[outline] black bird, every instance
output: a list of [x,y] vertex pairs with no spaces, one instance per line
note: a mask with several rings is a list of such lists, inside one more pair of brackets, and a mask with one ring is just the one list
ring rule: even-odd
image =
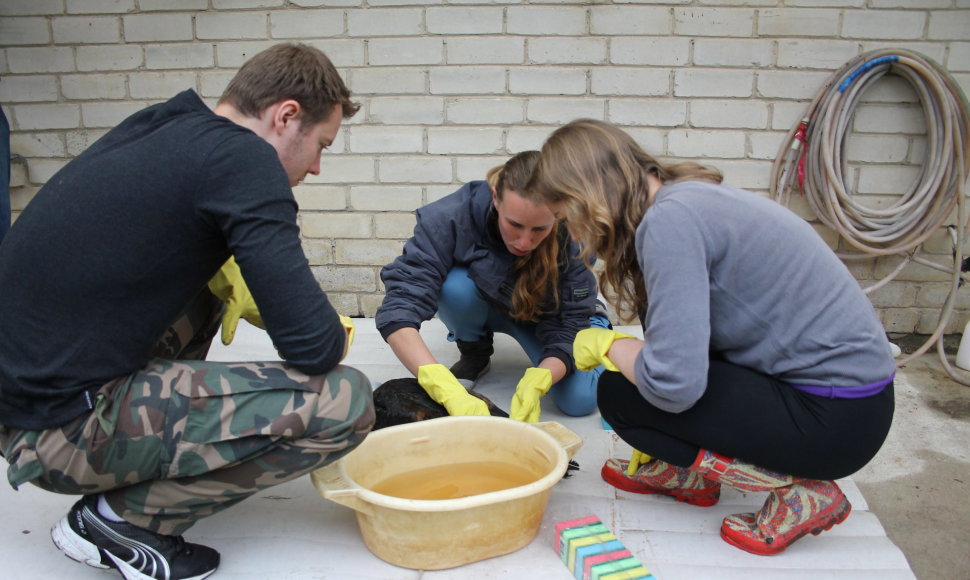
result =
[[[420,385],[415,377],[390,379],[374,390],[373,397],[376,414],[375,430],[386,427],[448,416],[449,415],[445,407],[434,401]],[[508,414],[486,397],[474,391],[468,393],[485,402],[492,416],[509,418]],[[580,465],[571,459],[564,477],[569,477]]]
[[[382,384],[374,391],[373,396],[376,415],[374,430],[386,427],[430,419],[445,417],[449,415],[445,407],[434,401],[420,385],[416,378],[410,377],[389,380]],[[487,398],[473,391],[468,393],[485,402],[492,416],[509,417],[508,413],[498,407]]]

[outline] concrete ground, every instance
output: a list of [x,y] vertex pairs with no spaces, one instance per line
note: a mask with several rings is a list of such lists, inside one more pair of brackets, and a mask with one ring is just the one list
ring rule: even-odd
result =
[[[847,522],[818,537],[807,536],[782,555],[769,558],[752,556],[726,545],[717,535],[720,519],[728,513],[757,510],[764,497],[727,490],[715,508],[692,508],[659,496],[639,496],[614,490],[600,480],[597,468],[607,456],[627,456],[630,450],[601,425],[598,417],[569,418],[544,405],[543,420],[559,421],[585,438],[577,459],[583,469],[555,487],[537,539],[519,552],[450,570],[433,572],[411,571],[381,562],[362,545],[352,509],[321,499],[304,478],[267,490],[240,507],[199,522],[187,539],[214,546],[224,554],[219,578],[357,579],[361,580],[479,578],[531,578],[541,580],[571,577],[549,545],[553,523],[590,514],[597,514],[660,580],[728,579],[861,579],[916,578],[923,580],[968,578],[966,548],[970,541],[970,505],[966,494],[970,471],[970,390],[948,378],[935,354],[922,357],[899,371],[896,419],[885,446],[868,467],[841,483],[854,506]],[[27,485],[18,492],[0,484],[0,501],[5,526],[0,526],[0,578],[118,578],[117,572],[91,569],[62,557],[50,543],[47,531],[76,498],[49,494]],[[402,375],[402,368],[374,329],[372,319],[358,320],[358,337],[347,363],[364,370],[375,384]],[[492,372],[482,380],[481,391],[495,400],[508,400],[509,386],[528,362],[511,339],[497,342]],[[264,334],[242,323],[231,349],[213,345],[212,360],[271,360],[275,352]],[[445,343],[440,323],[431,320],[421,332],[442,361],[449,364],[457,354],[453,344]]]
[[917,578],[924,580],[970,578],[967,555],[970,544],[970,407],[970,388],[955,381],[947,374],[934,348],[931,354],[925,354],[898,371],[906,381],[896,391],[896,414],[892,430],[882,450],[867,467],[852,476],[868,502],[869,510],[876,515],[885,528],[888,536],[903,552]]

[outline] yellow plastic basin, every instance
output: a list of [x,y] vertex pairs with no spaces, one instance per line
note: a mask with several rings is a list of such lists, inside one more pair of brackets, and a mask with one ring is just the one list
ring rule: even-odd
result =
[[[530,543],[537,535],[551,489],[565,474],[569,460],[582,445],[580,437],[557,422],[529,424],[505,418],[480,416],[457,416],[424,421],[382,429],[371,433],[359,447],[341,459],[312,473],[312,481],[323,497],[354,509],[364,542],[370,551],[386,562],[410,569],[434,570],[454,567],[513,552]],[[500,461],[520,466],[536,474],[535,481],[517,487],[454,499],[432,500],[405,499],[378,493],[369,488],[392,476],[417,469],[474,461]]]

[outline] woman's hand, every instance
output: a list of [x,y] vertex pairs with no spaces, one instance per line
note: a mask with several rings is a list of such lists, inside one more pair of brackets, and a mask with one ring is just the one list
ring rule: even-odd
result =
[[533,367],[526,370],[524,376],[519,382],[512,400],[510,414],[512,419],[528,422],[539,422],[541,409],[540,402],[541,397],[545,395],[553,384],[552,372],[547,368]]
[[619,368],[609,359],[608,355],[615,340],[624,339],[636,339],[634,336],[603,328],[587,328],[577,333],[573,345],[573,354],[576,367],[581,370],[588,371],[602,365],[609,371],[620,372]]

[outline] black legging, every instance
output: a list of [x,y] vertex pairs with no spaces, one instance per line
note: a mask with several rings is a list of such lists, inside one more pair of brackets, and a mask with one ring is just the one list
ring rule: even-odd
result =
[[859,470],[875,456],[888,434],[894,410],[894,391],[892,383],[877,395],[859,399],[831,399],[801,392],[783,382],[749,369],[718,360],[710,360],[707,391],[693,407],[680,413],[662,411],[645,400],[634,385],[617,372],[603,372],[598,385],[598,404],[603,417],[623,440],[643,452],[678,466],[688,467],[694,460],[700,448],[711,450],[786,474],[812,479],[831,480],[847,476]]

